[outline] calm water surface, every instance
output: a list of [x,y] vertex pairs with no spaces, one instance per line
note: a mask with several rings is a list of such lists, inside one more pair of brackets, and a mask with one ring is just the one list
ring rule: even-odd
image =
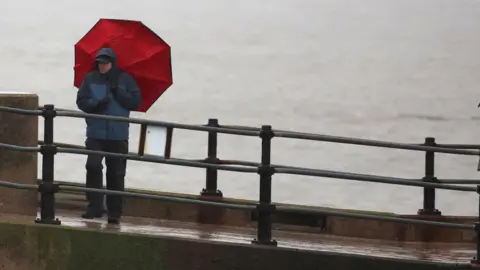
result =
[[[20,1],[4,0],[0,4],[0,90],[37,92],[42,104],[53,103],[59,107],[75,109],[76,90],[73,86],[73,46],[100,17],[136,19],[141,20],[171,44],[173,51],[174,84],[147,114],[135,113],[136,117],[195,124],[205,124],[208,118],[219,118],[221,124],[258,126],[270,123],[274,128],[326,134],[413,143],[421,143],[426,136],[432,136],[442,143],[480,143],[479,110],[476,106],[480,100],[480,2],[476,0],[302,0],[227,1],[215,0],[193,1],[92,1]],[[342,145],[327,143],[274,139],[272,162],[297,166],[420,179],[424,173],[424,158],[421,152]],[[422,189],[417,188],[310,177],[274,175],[274,201],[338,207],[413,213],[421,206]],[[205,172],[201,169],[129,162],[127,186],[174,192],[198,193],[204,185]],[[260,139],[221,135],[219,139],[219,158],[260,161]],[[220,172],[218,185],[227,197],[258,199],[258,177],[253,174]],[[438,155],[435,172],[439,178],[478,178],[476,157]],[[206,133],[175,130],[173,142],[173,156],[181,158],[204,158],[206,154]],[[475,194],[439,191],[437,206],[446,214],[478,214],[478,200]],[[62,155],[56,162],[56,179],[78,182],[84,181],[84,156]],[[76,119],[56,119],[55,141],[79,144],[84,142],[84,121]],[[137,149],[139,126],[132,126],[131,151]]]

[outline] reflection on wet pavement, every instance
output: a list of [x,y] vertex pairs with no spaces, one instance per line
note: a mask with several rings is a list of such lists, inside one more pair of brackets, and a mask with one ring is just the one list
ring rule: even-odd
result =
[[[475,244],[459,244],[445,243],[441,244],[421,243],[410,243],[339,237],[328,235],[285,232],[274,231],[274,237],[278,242],[279,247],[307,250],[335,252],[342,253],[383,257],[462,263],[468,263],[475,255]],[[69,213],[60,215],[59,218],[64,226],[130,233],[159,236],[176,237],[191,239],[200,239],[221,242],[251,244],[251,240],[255,238],[256,230],[251,228],[240,228],[161,220],[152,220],[126,217],[120,225],[108,225],[104,219],[92,220],[84,220]]]

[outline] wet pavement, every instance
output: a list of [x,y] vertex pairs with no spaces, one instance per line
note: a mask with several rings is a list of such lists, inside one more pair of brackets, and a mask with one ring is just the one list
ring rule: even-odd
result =
[[[457,244],[447,243],[410,243],[341,237],[322,234],[300,233],[274,231],[274,238],[278,243],[279,247],[298,249],[304,250],[323,251],[372,256],[388,258],[413,259],[431,261],[457,263],[469,263],[475,255],[475,245],[462,243]],[[198,239],[221,242],[248,244],[255,238],[256,230],[252,228],[242,228],[200,224],[165,220],[159,220],[125,217],[120,225],[108,225],[105,219],[87,220],[80,218],[80,213],[69,212],[56,215],[62,222],[63,226],[94,229],[108,231],[170,237],[176,237],[188,239]],[[4,215],[0,215],[0,219],[32,221],[31,217]]]

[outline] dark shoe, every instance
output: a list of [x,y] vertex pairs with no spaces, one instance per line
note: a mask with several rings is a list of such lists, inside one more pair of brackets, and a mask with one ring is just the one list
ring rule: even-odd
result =
[[109,217],[108,220],[108,224],[114,224],[116,225],[120,223],[120,219],[118,218]]
[[82,214],[82,218],[86,219],[90,219],[99,218],[103,217],[103,213],[87,213],[89,212]]

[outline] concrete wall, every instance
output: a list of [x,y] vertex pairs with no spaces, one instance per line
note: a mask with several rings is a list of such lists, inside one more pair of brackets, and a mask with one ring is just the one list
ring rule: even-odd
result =
[[46,270],[86,270],[90,269],[141,270],[267,270],[341,270],[381,270],[423,270],[446,269],[471,269],[469,265],[460,266],[400,260],[382,259],[322,252],[301,251],[297,250],[249,245],[218,243],[196,240],[190,240],[118,233],[65,227],[20,223],[0,223],[0,269],[11,270],[31,270],[35,269]]
[[[38,143],[38,117],[17,114],[6,112],[0,112],[0,143],[22,146],[37,147]],[[37,153],[14,151],[0,148],[0,180],[23,184],[35,184],[37,179]],[[28,215],[36,215],[37,211],[36,191],[29,191],[0,188],[0,213],[14,213]],[[34,94],[10,92],[0,92],[0,106],[4,106],[25,109],[38,109],[38,96]]]

